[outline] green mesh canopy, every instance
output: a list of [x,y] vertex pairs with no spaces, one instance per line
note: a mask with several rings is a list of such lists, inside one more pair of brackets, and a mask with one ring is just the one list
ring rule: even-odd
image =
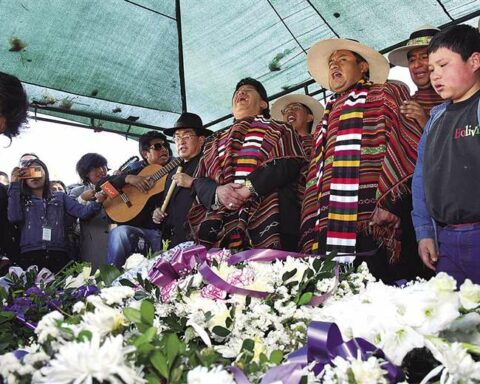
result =
[[32,111],[68,119],[95,129],[117,132],[135,137],[151,129],[160,129],[171,126],[183,110],[197,113],[214,131],[229,123],[231,97],[236,83],[243,77],[250,76],[262,81],[271,97],[294,91],[312,93],[320,88],[311,81],[306,66],[306,53],[314,43],[325,38],[346,37],[355,39],[383,52],[406,40],[411,32],[421,25],[428,24],[441,27],[453,23],[465,22],[477,26],[480,10],[480,0],[347,0],[134,0],[0,0],[0,70],[19,77],[27,89]]

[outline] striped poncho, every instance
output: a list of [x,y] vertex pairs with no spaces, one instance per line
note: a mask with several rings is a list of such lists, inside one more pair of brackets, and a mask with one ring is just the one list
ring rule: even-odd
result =
[[424,109],[428,117],[430,114],[430,112],[433,107],[442,103],[445,101],[436,93],[432,86],[424,89],[418,89],[412,97],[413,100],[418,102]]
[[[400,113],[399,108],[403,101],[411,98],[404,88],[395,84],[388,83],[384,84],[375,84],[370,87],[363,108],[363,125],[361,133],[361,149],[359,170],[357,218],[355,223],[356,233],[372,237],[385,245],[394,260],[400,253],[400,244],[394,237],[394,227],[368,227],[372,214],[377,206],[392,211],[392,207],[403,194],[410,193],[408,185],[414,170],[417,154],[417,147],[422,131],[415,121],[406,118]],[[333,163],[339,120],[344,104],[351,90],[337,97],[330,109],[322,144],[317,140],[320,136],[322,125],[318,126],[315,133],[315,145],[308,170],[305,195],[302,207],[301,244],[303,253],[325,253],[330,197],[330,188],[332,183]],[[317,177],[319,166],[323,163],[320,181]]]
[[[278,159],[299,159],[305,162],[305,157],[298,136],[290,125],[258,116],[236,121],[233,126],[217,135],[207,142],[204,149],[204,154],[199,163],[195,177],[200,178],[209,178],[219,185],[224,185],[230,183],[243,183],[248,175],[255,170],[273,162]],[[212,209],[204,206],[199,202],[194,203],[189,213],[188,217],[194,240],[208,247],[225,247],[246,248],[250,246],[261,248],[280,248],[279,201],[278,191],[274,191],[266,196],[252,198],[238,211],[230,211],[221,205],[219,209]]]

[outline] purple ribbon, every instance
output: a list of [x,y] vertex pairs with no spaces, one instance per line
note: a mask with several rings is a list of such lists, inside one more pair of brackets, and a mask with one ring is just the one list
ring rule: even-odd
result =
[[213,271],[209,265],[209,260],[218,252],[222,250],[215,250],[208,252],[204,246],[199,245],[195,245],[186,249],[177,248],[170,261],[160,258],[149,272],[148,276],[151,282],[156,285],[162,287],[178,279],[187,275],[196,267],[204,280],[220,289],[232,294],[238,294],[260,298],[264,298],[271,294],[269,292],[265,292],[247,289],[235,286],[225,281]]
[[[163,287],[174,281],[191,273],[192,269],[197,268],[202,277],[209,283],[222,290],[232,294],[239,294],[259,298],[264,298],[269,296],[270,292],[265,292],[247,289],[235,286],[225,281],[212,270],[209,264],[214,255],[223,251],[219,249],[211,249],[208,253],[204,246],[200,245],[195,245],[185,249],[177,248],[172,256],[170,260],[162,259],[158,260],[148,274],[149,280],[154,284],[158,286]],[[277,260],[284,260],[288,257],[300,258],[321,257],[326,257],[323,255],[313,255],[279,250],[265,249],[251,249],[231,255],[227,261],[228,265],[235,265],[242,262],[271,262]],[[317,306],[326,301],[335,291],[339,282],[339,266],[335,266],[335,283],[331,290],[321,295],[315,295],[307,305]],[[370,251],[349,255],[352,256],[366,256],[371,254],[375,251]]]
[[287,363],[269,370],[262,380],[261,384],[269,384],[280,380],[284,384],[298,384],[302,376],[305,374],[304,369],[310,363],[315,362],[313,369],[314,375],[319,375],[323,370],[326,365],[332,363],[333,359],[338,356],[348,360],[360,358],[365,360],[372,355],[385,360],[385,364],[381,367],[386,370],[388,379],[392,383],[404,380],[403,372],[386,358],[383,352],[372,344],[362,338],[353,338],[347,342],[343,341],[339,328],[335,323],[312,321],[307,332],[307,344],[298,350],[288,355]]

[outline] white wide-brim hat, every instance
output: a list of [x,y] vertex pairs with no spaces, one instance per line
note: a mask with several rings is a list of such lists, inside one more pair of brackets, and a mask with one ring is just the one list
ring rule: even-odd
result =
[[414,49],[428,46],[432,38],[436,33],[440,31],[439,29],[433,26],[429,25],[425,25],[420,27],[410,35],[409,39],[405,46],[400,47],[393,50],[388,54],[388,58],[390,62],[394,65],[404,67],[408,67],[408,52]]
[[307,95],[295,94],[290,94],[279,98],[272,104],[271,111],[271,115],[273,119],[283,121],[282,110],[288,105],[294,103],[298,103],[302,104],[306,106],[310,109],[313,114],[314,118],[312,127],[314,128],[318,125],[322,118],[324,113],[324,108],[322,104],[317,100],[312,97]]
[[377,51],[367,46],[353,40],[334,38],[320,41],[313,45],[308,52],[307,57],[307,66],[311,75],[322,87],[330,90],[329,81],[329,68],[328,63],[330,58],[333,53],[339,50],[347,50],[355,52],[364,58],[369,65],[369,78],[372,82],[381,84],[387,80],[390,68],[387,60]]

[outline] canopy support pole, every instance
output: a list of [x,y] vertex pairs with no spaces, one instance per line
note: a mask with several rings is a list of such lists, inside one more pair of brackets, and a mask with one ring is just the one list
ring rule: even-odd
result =
[[186,89],[185,83],[184,62],[183,47],[182,36],[181,13],[180,4],[180,0],[176,0],[176,15],[177,27],[178,43],[179,65],[179,69],[180,87],[182,107],[182,112],[187,112]]

